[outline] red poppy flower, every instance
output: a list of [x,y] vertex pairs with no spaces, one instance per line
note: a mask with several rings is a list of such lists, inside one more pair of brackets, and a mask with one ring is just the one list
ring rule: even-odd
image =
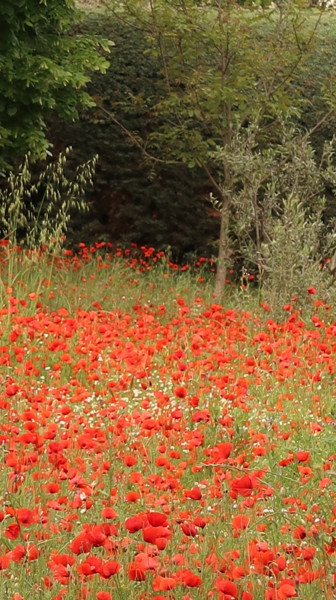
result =
[[307,451],[300,451],[296,453],[295,456],[299,463],[300,462],[305,462],[309,461],[310,457],[310,453]]
[[311,561],[314,557],[316,554],[316,548],[309,546],[308,548],[308,546],[302,549],[302,555],[305,561]]
[[104,561],[106,562],[102,562],[98,570],[99,574],[104,578],[107,579],[119,572],[121,568],[121,564],[119,562],[115,561]]
[[137,459],[134,455],[128,455],[128,454],[124,456],[123,461],[125,465],[126,466],[128,467],[136,465]]
[[18,538],[20,534],[20,528],[18,524],[14,523],[10,525],[9,525],[5,531],[4,534],[8,539],[14,540]]
[[167,516],[161,513],[155,512],[149,512],[145,514],[147,515],[146,516],[149,524],[154,527],[162,526],[166,526],[167,524]]
[[[107,537],[106,533],[109,534],[109,530],[105,530],[103,525],[97,525],[91,527],[87,529],[84,535],[86,535],[88,540],[90,541],[93,547],[98,547],[103,545]],[[108,528],[110,526],[106,524]]]
[[181,523],[181,528],[184,534],[189,537],[194,537],[197,535],[198,531],[196,526],[191,522],[184,522],[186,523]]
[[116,512],[113,508],[109,507],[105,507],[102,511],[102,517],[108,519],[113,519],[117,517],[117,513]]
[[73,553],[78,555],[82,553],[86,553],[90,551],[93,545],[91,541],[90,541],[85,533],[81,533],[70,543],[68,547]]
[[195,485],[192,490],[185,490],[184,494],[186,498],[192,499],[195,500],[199,500],[202,498],[202,494],[200,489],[199,487]]
[[241,530],[242,529],[246,529],[248,526],[250,521],[249,517],[243,514],[239,514],[232,518],[232,525],[233,529]]
[[134,533],[140,530],[146,522],[148,518],[144,515],[139,514],[128,518],[125,522],[125,526],[127,530],[131,533]]
[[179,386],[174,389],[174,395],[179,398],[184,398],[187,396],[188,392],[186,388],[182,386]]
[[145,581],[146,577],[146,569],[143,568],[142,565],[137,563],[138,562],[134,562],[129,565],[127,572],[129,579],[133,581]]
[[197,575],[191,572],[190,570],[186,569],[181,569],[175,573],[174,576],[178,582],[179,582],[183,585],[189,587],[199,587],[202,583],[202,578]]
[[18,545],[11,551],[12,559],[15,562],[20,562],[26,554],[26,550],[24,546],[22,545]]
[[154,579],[152,583],[153,590],[156,591],[167,591],[173,589],[177,586],[177,582],[175,578],[171,577],[165,577],[158,575],[154,578]]
[[131,492],[127,492],[125,495],[125,501],[128,502],[135,502],[140,499],[140,495],[138,492],[132,491]]
[[160,526],[156,527],[150,526],[146,527],[144,527],[142,531],[144,541],[154,544],[155,544],[157,539],[160,538],[165,538],[167,539],[171,537],[171,533],[166,527]]
[[158,569],[159,565],[159,563],[158,559],[150,555],[149,552],[141,552],[136,555],[135,560],[134,562],[142,568],[140,569],[147,570],[154,570]]
[[60,491],[60,485],[57,483],[51,483],[47,484],[47,491],[52,494],[57,493]]
[[109,592],[103,591],[99,591],[98,593],[97,591],[96,598],[98,600],[112,600],[112,596]]
[[298,596],[298,595],[295,588],[293,584],[289,583],[280,583],[280,587],[278,588],[277,595],[277,599],[280,600],[285,600],[289,598],[293,598]]
[[254,487],[254,483],[252,479],[249,475],[245,475],[242,477],[238,477],[232,480],[230,484],[231,489],[235,496],[240,495],[246,497],[250,496],[253,492]]
[[50,567],[52,574],[52,575],[55,580],[63,585],[68,585],[70,577],[70,573],[69,569],[65,566],[61,564],[54,564],[50,566]]
[[91,575],[96,573],[100,573],[100,571],[102,563],[101,559],[95,556],[91,555],[86,558],[86,560],[81,563],[77,566],[77,571],[81,574],[86,576]]
[[215,582],[216,589],[224,595],[225,600],[236,600],[237,597],[238,599],[238,589],[237,587],[232,581],[224,579],[218,577]]
[[0,571],[8,568],[11,562],[11,552],[9,552],[3,555],[0,555]]
[[223,460],[227,459],[230,455],[232,451],[233,446],[231,442],[222,442],[224,443],[220,443],[215,446],[215,450],[218,452],[219,460]]
[[300,525],[301,526],[296,527],[293,532],[293,537],[296,539],[304,539],[307,535],[306,529],[304,526]]
[[31,524],[36,520],[36,516],[34,512],[32,510],[24,508],[19,508],[21,509],[17,509],[16,514],[17,520],[18,518],[19,523],[26,526]]

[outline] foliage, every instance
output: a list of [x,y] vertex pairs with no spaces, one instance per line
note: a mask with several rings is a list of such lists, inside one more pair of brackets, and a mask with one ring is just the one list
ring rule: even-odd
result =
[[244,271],[257,277],[263,295],[273,308],[280,308],[294,296],[300,301],[306,298],[305,288],[307,280],[318,289],[320,295],[327,297],[327,289],[331,282],[327,269],[320,270],[326,259],[335,253],[335,221],[326,218],[326,190],[336,191],[335,139],[325,144],[321,157],[313,149],[308,137],[303,137],[299,132],[289,129],[288,124],[283,124],[282,140],[273,147],[256,150],[255,134],[252,127],[239,134],[233,145],[235,151],[222,149],[236,185],[232,193],[233,217],[230,232],[232,248]]
[[[269,219],[268,242],[262,245],[267,273],[265,277],[264,294],[270,304],[279,307],[295,298],[299,306],[306,301],[305,287],[308,281],[317,290],[320,297],[330,300],[335,291],[329,289],[332,282],[325,261],[335,253],[335,220],[325,220],[326,204],[325,191],[327,186],[336,194],[335,137],[330,144],[326,143],[321,157],[318,161],[307,139],[303,143],[294,138],[293,142],[278,151],[278,162],[281,166],[280,172],[268,185],[266,195],[268,206],[273,206],[273,218]],[[288,160],[284,160],[284,150]]]
[[17,155],[20,159],[28,150],[35,158],[44,155],[48,147],[48,142],[45,135],[45,121],[48,115],[54,112],[68,119],[78,118],[78,107],[92,105],[90,97],[84,88],[92,71],[106,69],[107,63],[100,51],[108,49],[108,43],[98,36],[74,34],[72,29],[80,17],[72,0],[52,0],[37,2],[26,0],[2,0],[0,7],[0,168],[13,161]]
[[322,270],[322,262],[320,244],[322,225],[321,213],[322,206],[319,214],[315,211],[309,211],[296,196],[292,196],[284,201],[282,214],[279,219],[273,220],[272,240],[265,247],[265,264],[269,272],[265,280],[263,291],[263,297],[278,313],[286,303],[294,302],[301,307],[303,298],[306,300],[306,290],[307,282],[319,291],[319,296],[323,291],[323,283],[328,281],[328,277]]

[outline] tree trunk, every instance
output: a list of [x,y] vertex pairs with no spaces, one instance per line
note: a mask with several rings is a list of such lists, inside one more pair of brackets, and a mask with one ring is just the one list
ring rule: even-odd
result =
[[223,197],[223,204],[221,212],[221,217],[218,254],[216,275],[215,280],[214,297],[217,302],[221,302],[223,298],[226,283],[228,263],[230,251],[229,236],[230,211],[231,207],[230,195],[227,192]]
[[[222,205],[218,253],[214,292],[214,297],[217,302],[222,301],[226,284],[228,264],[230,253],[229,226],[230,226],[232,193],[233,181],[232,172],[229,164],[224,159],[223,168],[224,181],[221,190],[221,197]],[[232,140],[232,133],[230,127],[226,127],[223,133],[223,148],[229,148]],[[231,115],[231,108],[226,104],[223,109],[226,117],[226,123],[230,123]]]

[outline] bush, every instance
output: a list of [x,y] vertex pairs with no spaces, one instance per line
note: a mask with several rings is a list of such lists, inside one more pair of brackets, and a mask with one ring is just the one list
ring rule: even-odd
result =
[[248,144],[243,152],[235,157],[236,167],[243,191],[236,196],[236,234],[239,240],[240,253],[245,256],[244,271],[253,271],[258,274],[263,298],[274,308],[281,309],[283,305],[295,299],[300,306],[306,303],[308,287],[316,287],[321,298],[328,299],[331,281],[328,268],[324,268],[328,257],[335,253],[335,220],[325,219],[326,203],[325,192],[326,186],[336,193],[336,165],[334,160],[336,139],[324,144],[322,154],[319,158],[307,138],[301,136],[295,129],[290,130],[287,124],[284,132],[282,142],[264,153],[254,154]]

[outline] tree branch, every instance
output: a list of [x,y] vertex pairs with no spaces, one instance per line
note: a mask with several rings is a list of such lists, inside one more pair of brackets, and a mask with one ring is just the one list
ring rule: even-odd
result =
[[335,109],[330,109],[312,128],[303,136],[302,141],[305,141],[325,122],[335,113]]
[[111,112],[104,108],[101,104],[97,104],[97,106],[112,122],[116,124],[127,137],[131,140],[134,145],[136,145],[149,160],[162,164],[173,164],[180,165],[182,162],[174,161],[168,161],[154,156],[147,151],[144,146],[139,140],[134,133],[124,126]]

